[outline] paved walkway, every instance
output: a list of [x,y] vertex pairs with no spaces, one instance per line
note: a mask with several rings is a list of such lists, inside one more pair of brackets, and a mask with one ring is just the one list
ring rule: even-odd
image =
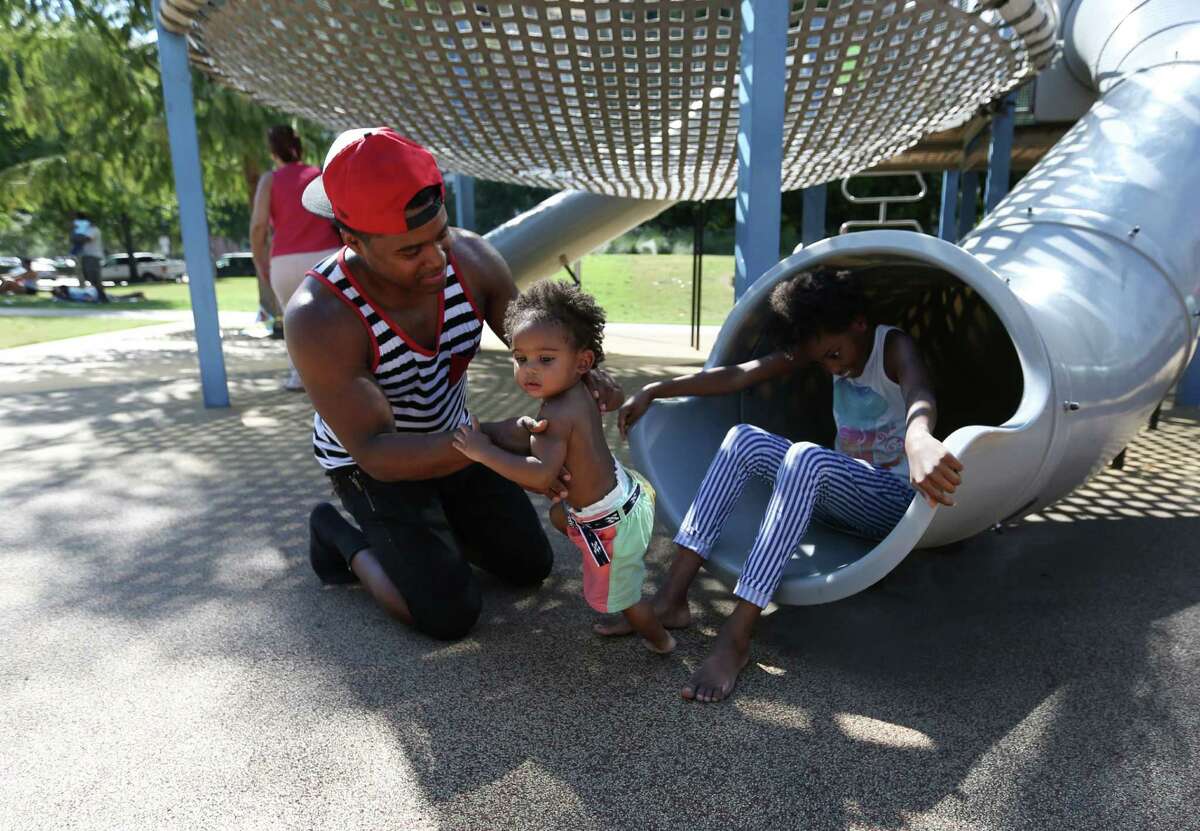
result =
[[[1195,828],[1200,779],[1200,412],[1169,409],[1160,431],[1139,437],[1123,471],[1108,470],[1051,511],[949,551],[917,552],[874,589],[832,606],[776,609],[762,621],[751,663],[732,702],[708,707],[680,702],[677,690],[708,647],[730,603],[722,587],[705,578],[692,599],[697,626],[681,634],[678,653],[661,659],[632,642],[595,639],[580,591],[579,556],[555,537],[555,571],[540,592],[515,592],[486,579],[484,615],[472,637],[451,646],[413,635],[388,621],[358,589],[321,589],[306,565],[305,512],[330,493],[306,446],[312,412],[305,397],[278,390],[285,363],[279,342],[225,333],[233,408],[208,412],[200,406],[194,350],[187,331],[166,326],[0,352],[0,633],[0,828],[791,829],[920,829]],[[472,365],[472,405],[485,418],[528,411],[502,352],[486,351]],[[629,387],[697,365],[694,358],[615,354],[610,364]],[[650,549],[651,580],[660,579],[671,552],[663,534]]]

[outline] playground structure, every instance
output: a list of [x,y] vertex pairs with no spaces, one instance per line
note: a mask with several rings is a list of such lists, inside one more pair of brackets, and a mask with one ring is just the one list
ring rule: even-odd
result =
[[[907,231],[864,232],[815,243],[758,278],[728,318],[708,364],[746,360],[774,347],[761,337],[765,298],[774,282],[817,263],[853,266],[867,282],[881,318],[902,325],[918,339],[939,383],[940,429],[967,469],[957,508],[936,511],[916,500],[892,534],[878,544],[815,526],[790,564],[777,598],[786,603],[823,603],[854,594],[881,578],[915,547],[946,544],[1043,507],[1068,493],[1119,452],[1183,373],[1195,347],[1200,296],[1200,166],[1200,14],[1190,3],[1079,0],[1065,3],[1062,30],[1067,66],[1100,95],[1091,110],[960,245]],[[489,178],[588,192],[563,194],[492,235],[519,278],[541,277],[679,200],[738,195],[742,224],[750,224],[753,195],[738,186],[739,151],[740,107],[733,104],[740,16],[732,3],[346,3],[336,17],[305,1],[283,19],[248,3],[165,0],[161,19],[191,37],[194,61],[255,98],[338,128],[391,121],[429,146],[449,168]],[[781,164],[775,192],[830,181],[896,155],[932,131],[957,123],[1036,73],[1054,57],[1057,20],[1052,4],[1038,0],[828,0],[793,5],[788,21]],[[657,486],[665,520],[678,524],[726,428],[745,420],[797,439],[829,440],[828,389],[812,374],[729,398],[662,402],[650,410],[632,434],[635,461]],[[761,487],[748,488],[710,566],[723,579],[734,579],[768,496]],[[287,38],[308,38],[312,52],[285,50]],[[383,48],[396,49],[399,64],[382,62]]]

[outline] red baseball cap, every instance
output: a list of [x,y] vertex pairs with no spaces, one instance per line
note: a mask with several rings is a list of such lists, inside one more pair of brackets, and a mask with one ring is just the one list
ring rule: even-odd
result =
[[[310,182],[303,192],[301,203],[307,210],[321,216],[337,220],[348,227],[365,233],[384,234],[400,234],[425,224],[435,217],[445,199],[443,178],[434,158],[425,148],[386,127],[349,129],[338,136],[327,153],[322,174]],[[405,209],[418,192],[432,186],[439,187],[439,197],[432,205],[411,217],[406,216]]]

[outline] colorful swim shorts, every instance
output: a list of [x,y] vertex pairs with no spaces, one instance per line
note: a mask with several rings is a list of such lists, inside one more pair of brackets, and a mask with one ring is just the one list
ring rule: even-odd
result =
[[[646,570],[644,559],[653,532],[655,492],[649,483],[638,473],[617,465],[617,487],[604,499],[580,513],[568,509],[568,536],[583,554],[583,588],[585,599],[592,608],[600,612],[620,612],[640,602]],[[598,513],[591,510],[600,505],[608,505],[610,509]]]

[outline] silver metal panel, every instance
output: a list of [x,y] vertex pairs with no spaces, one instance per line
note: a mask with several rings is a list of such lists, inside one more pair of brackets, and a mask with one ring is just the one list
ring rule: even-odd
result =
[[520,286],[562,271],[564,262],[574,262],[610,240],[654,217],[674,204],[674,200],[650,200],[630,199],[576,191],[565,191],[553,196],[485,235],[508,263]]

